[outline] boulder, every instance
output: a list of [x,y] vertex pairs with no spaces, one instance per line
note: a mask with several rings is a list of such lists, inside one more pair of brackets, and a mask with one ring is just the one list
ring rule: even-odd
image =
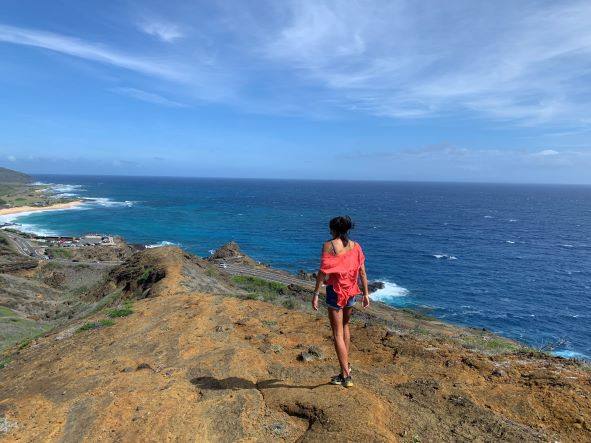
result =
[[385,285],[383,282],[375,281],[373,281],[368,283],[368,288],[370,293],[373,293],[377,291],[377,290],[384,289]]

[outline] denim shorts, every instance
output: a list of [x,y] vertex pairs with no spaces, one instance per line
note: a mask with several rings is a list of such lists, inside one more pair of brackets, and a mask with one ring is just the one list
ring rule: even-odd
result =
[[[341,308],[337,303],[338,297],[331,284],[330,286],[326,286],[326,303],[329,307],[333,309],[340,310]],[[356,302],[356,295],[349,298],[345,307],[353,307]]]

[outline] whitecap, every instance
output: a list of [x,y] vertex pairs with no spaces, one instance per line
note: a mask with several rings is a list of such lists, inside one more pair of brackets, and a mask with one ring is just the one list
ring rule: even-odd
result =
[[105,207],[107,208],[118,207],[132,207],[137,202],[131,201],[115,201],[109,198],[103,197],[88,197],[83,199],[87,204]]
[[370,294],[371,299],[375,301],[387,302],[400,297],[403,297],[409,294],[409,291],[393,282],[383,281],[385,287]]
[[484,218],[489,219],[495,218],[494,217],[489,215],[485,215]]
[[517,220],[515,219],[509,219],[509,222],[517,222]]
[[579,352],[568,350],[558,350],[551,353],[553,354],[553,355],[564,358],[589,359],[589,356],[586,355]]
[[437,259],[458,260],[457,259],[457,257],[452,255],[444,254],[433,254],[433,257]]
[[507,240],[506,239],[506,243],[511,244],[515,244],[515,241]]
[[572,248],[575,246],[571,244],[563,244],[560,246],[567,248]]
[[167,241],[161,241],[161,242],[154,244],[144,246],[149,249],[162,247],[167,246],[180,246],[180,244]]

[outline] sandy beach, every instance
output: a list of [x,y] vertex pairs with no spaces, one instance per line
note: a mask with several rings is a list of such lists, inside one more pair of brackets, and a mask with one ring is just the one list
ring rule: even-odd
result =
[[40,207],[28,206],[23,206],[10,208],[0,209],[0,216],[7,215],[12,215],[22,213],[48,211],[56,210],[69,209],[80,205],[84,202],[81,200],[74,201],[65,203],[57,203],[52,205]]

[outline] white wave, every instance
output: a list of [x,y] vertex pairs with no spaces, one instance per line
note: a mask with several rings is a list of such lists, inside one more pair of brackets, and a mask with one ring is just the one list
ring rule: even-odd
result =
[[560,350],[552,352],[553,355],[560,357],[567,358],[588,359],[591,358],[586,355],[575,351],[567,350]]
[[79,192],[85,190],[82,185],[72,184],[47,183],[41,182],[34,182],[33,185],[46,187],[55,197],[70,197],[79,195]]
[[506,243],[511,244],[515,244],[515,241],[507,240]]
[[101,197],[88,197],[83,200],[88,204],[95,205],[109,208],[114,207],[131,207],[137,202],[131,201],[114,201],[109,198]]
[[485,215],[484,218],[489,219],[495,218],[494,217],[489,215]]
[[212,255],[215,253],[215,249],[211,249],[207,252],[211,253],[209,254]]
[[517,220],[515,219],[509,219],[509,222],[517,222]]
[[[51,236],[58,235],[56,232],[48,229],[45,229],[39,226],[34,224],[22,223],[16,223],[1,229],[14,229],[21,232],[26,233],[33,234],[39,236]],[[0,224],[4,221],[0,220]]]
[[458,260],[457,259],[457,257],[452,255],[444,254],[433,254],[433,257],[437,259]]
[[146,245],[146,248],[152,249],[153,248],[157,248],[167,246],[180,246],[180,244],[167,241],[162,241],[156,244]]
[[75,193],[79,191],[83,191],[84,189],[81,185],[69,184],[52,184],[54,185],[50,185],[51,189],[55,191],[57,193]]
[[560,246],[567,248],[572,248],[575,246],[571,244],[563,244]]
[[383,281],[385,287],[370,294],[371,299],[376,301],[387,302],[400,297],[403,297],[409,294],[409,291],[393,282]]

